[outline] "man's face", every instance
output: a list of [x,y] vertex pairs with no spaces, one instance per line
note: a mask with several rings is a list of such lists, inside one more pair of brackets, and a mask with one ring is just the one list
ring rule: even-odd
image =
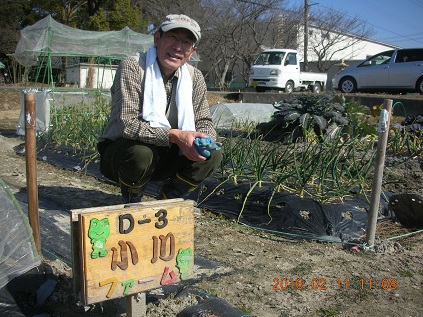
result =
[[194,40],[193,34],[185,29],[179,28],[168,31],[160,37],[160,33],[156,32],[154,35],[154,41],[157,51],[157,58],[160,69],[163,75],[168,78],[172,75],[174,71],[188,61],[195,50],[193,46]]

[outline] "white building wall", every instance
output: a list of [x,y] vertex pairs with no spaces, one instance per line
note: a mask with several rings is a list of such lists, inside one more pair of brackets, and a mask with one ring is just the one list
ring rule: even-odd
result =
[[[79,88],[89,88],[107,89],[112,86],[117,67],[116,65],[99,65],[82,63],[77,65],[66,67],[66,84],[77,84]],[[93,87],[88,87],[89,78],[89,68],[92,67],[93,75]]]
[[[349,60],[363,60],[371,56],[384,51],[396,48],[395,46],[370,40],[355,40],[352,36],[344,35],[342,39],[330,47],[330,53],[326,56],[332,56],[330,59],[334,61]],[[318,28],[311,26],[309,28],[309,41],[307,58],[309,62],[317,61],[317,56],[310,48],[317,44],[314,43],[321,43],[323,40],[322,34],[323,32]],[[301,43],[297,49],[299,53],[300,61],[303,62],[304,53],[304,33],[302,28],[298,34],[298,43]],[[338,34],[330,33],[334,36],[339,36]],[[330,54],[334,51],[333,55]]]

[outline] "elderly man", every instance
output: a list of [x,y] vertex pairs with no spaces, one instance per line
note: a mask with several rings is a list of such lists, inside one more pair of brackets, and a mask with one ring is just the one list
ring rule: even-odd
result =
[[[207,101],[205,80],[200,71],[187,63],[195,51],[201,36],[201,31],[197,22],[185,15],[168,15],[154,35],[154,45],[145,53],[141,53],[135,58],[128,58],[122,61],[117,70],[111,91],[112,97],[112,106],[110,119],[98,144],[98,149],[101,156],[100,169],[104,176],[120,184],[122,196],[125,203],[140,202],[143,190],[149,181],[164,181],[159,198],[163,199],[185,197],[216,169],[221,160],[221,152],[218,146],[213,147],[216,136]],[[203,147],[206,143],[208,150]]]

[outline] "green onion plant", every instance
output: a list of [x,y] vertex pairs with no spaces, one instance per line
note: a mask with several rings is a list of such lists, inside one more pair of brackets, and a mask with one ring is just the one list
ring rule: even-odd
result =
[[[226,136],[218,138],[222,143],[222,159],[220,167],[220,184],[209,195],[213,194],[221,185],[231,180],[234,186],[247,182],[250,187],[246,194],[242,196],[243,202],[238,218],[239,220],[254,189],[264,185],[271,186],[272,190],[270,197],[266,197],[268,214],[271,221],[270,205],[274,196],[282,190],[295,193],[302,197],[308,197],[324,202],[339,200],[359,192],[365,194],[371,186],[372,174],[376,151],[376,133],[370,122],[366,125],[362,124],[368,113],[357,103],[350,105],[341,100],[341,104],[332,104],[324,100],[301,97],[308,102],[314,102],[311,106],[314,112],[313,125],[306,124],[306,106],[297,100],[292,108],[286,100],[283,105],[279,105],[281,115],[286,111],[291,113],[303,112],[298,118],[301,131],[291,130],[291,137],[284,138],[284,142],[274,141],[266,141],[266,135],[261,134],[255,123],[236,120]],[[48,131],[42,138],[49,144],[70,147],[85,160],[86,165],[98,157],[96,144],[109,118],[110,102],[99,96],[94,103],[89,104],[82,102],[77,105],[68,105],[55,110],[55,117]],[[397,154],[421,155],[423,151],[422,131],[418,130],[414,131],[391,129],[388,150]],[[337,118],[337,125],[326,125],[324,129],[316,129],[316,125],[321,116],[328,122]],[[324,113],[325,108],[334,113],[329,115]],[[341,120],[341,111],[348,120]],[[342,125],[344,121],[349,124]]]

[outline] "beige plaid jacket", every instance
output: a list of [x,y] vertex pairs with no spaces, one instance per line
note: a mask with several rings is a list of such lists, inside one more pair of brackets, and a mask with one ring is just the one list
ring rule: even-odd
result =
[[[99,141],[107,139],[112,140],[122,137],[132,139],[159,146],[169,146],[169,129],[165,128],[152,128],[148,122],[142,119],[143,97],[145,58],[146,53],[140,53],[139,59],[133,57],[123,60],[118,67],[111,90],[112,100],[112,107],[109,121]],[[207,133],[214,141],[216,137],[216,132],[213,125],[207,100],[207,91],[205,81],[201,71],[187,64],[192,75],[193,87],[192,99],[193,97],[194,117],[196,131]],[[176,107],[175,98],[174,99],[178,73],[178,70],[174,76],[165,83],[165,87],[168,101],[170,97],[170,107]]]

